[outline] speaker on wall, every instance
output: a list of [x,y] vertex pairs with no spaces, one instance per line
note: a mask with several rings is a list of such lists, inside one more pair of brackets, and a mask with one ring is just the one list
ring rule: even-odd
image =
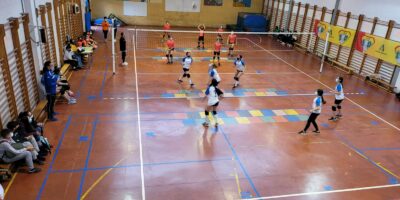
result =
[[41,40],[42,43],[46,43],[46,38],[45,29],[44,28],[40,28],[39,31],[40,36]]

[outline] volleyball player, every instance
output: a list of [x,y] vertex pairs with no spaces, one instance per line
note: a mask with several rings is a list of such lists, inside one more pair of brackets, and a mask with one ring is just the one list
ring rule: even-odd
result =
[[208,82],[207,85],[211,84],[213,80],[216,80],[216,85],[218,85],[220,83],[221,79],[217,70],[216,69],[217,67],[218,66],[213,63],[212,62],[209,66],[209,72],[208,70],[209,76],[210,77]]
[[215,57],[217,57],[218,62],[218,66],[220,66],[220,55],[222,44],[220,41],[220,40],[217,39],[214,45],[213,60],[213,64],[215,61]]
[[186,52],[186,56],[183,58],[182,62],[183,68],[183,72],[182,76],[178,79],[179,84],[180,83],[184,82],[181,80],[186,77],[188,78],[189,82],[191,87],[194,87],[194,85],[190,77],[191,77],[189,72],[191,65],[193,62],[193,60],[191,56],[190,52]]
[[167,47],[167,52],[166,56],[167,58],[167,64],[172,64],[173,62],[173,57],[172,53],[174,50],[175,43],[172,37],[173,36],[169,36],[169,37],[166,43]]
[[200,24],[199,26],[198,24],[199,35],[198,40],[198,44],[197,48],[200,48],[200,43],[202,44],[201,48],[204,49],[204,44],[205,40],[204,35],[205,28],[206,28],[204,24]]
[[233,88],[236,88],[239,84],[239,79],[244,73],[245,68],[245,64],[242,58],[242,54],[241,56],[240,54],[234,62],[234,66],[235,65],[237,71],[236,72],[234,78],[235,82]]
[[217,38],[221,44],[222,42],[223,44],[222,32],[224,32],[223,27],[224,26],[220,26],[217,30]]
[[337,85],[336,86],[334,91],[330,91],[335,94],[335,101],[333,107],[332,105],[333,116],[328,120],[337,121],[341,116],[342,118],[341,109],[341,104],[345,97],[344,95],[343,84],[343,77],[337,77],[336,80]]
[[205,92],[206,97],[205,95],[204,99],[208,99],[207,105],[205,109],[205,121],[203,124],[204,127],[208,127],[210,123],[210,121],[208,117],[211,111],[215,123],[215,127],[218,127],[217,108],[219,104],[219,97],[222,97],[223,93],[218,87],[217,88],[218,83],[216,79],[212,79],[211,84],[210,84]]
[[230,35],[228,37],[227,42],[229,46],[229,49],[228,56],[233,56],[233,52],[235,44],[237,43],[237,39],[235,38],[237,38],[236,34],[234,34],[233,30]]
[[297,134],[306,134],[306,132],[310,125],[312,123],[316,130],[312,131],[316,134],[320,133],[319,128],[316,122],[317,117],[319,116],[322,110],[322,105],[326,103],[323,97],[323,91],[322,89],[318,89],[316,92],[317,97],[313,100],[312,108],[310,111],[311,113],[307,121],[307,123],[304,129]]
[[165,39],[166,36],[168,39],[169,33],[169,29],[170,31],[171,27],[168,21],[166,21],[163,26],[164,33],[163,36],[162,41],[166,40]]

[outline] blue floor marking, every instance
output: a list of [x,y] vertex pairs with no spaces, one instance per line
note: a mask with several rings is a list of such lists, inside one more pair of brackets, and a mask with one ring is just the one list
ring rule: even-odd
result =
[[255,192],[257,196],[255,197],[260,197],[260,195],[255,186],[252,180],[244,166],[241,161],[230,141],[227,135],[223,129],[224,128],[220,127],[221,132],[223,135],[230,149],[234,156],[236,161],[237,161],[241,168],[243,173],[246,177],[254,192]]
[[106,62],[106,68],[104,73],[102,82],[99,95],[100,98],[103,98],[103,92],[105,85],[107,75],[109,62],[109,59],[107,59]]
[[49,167],[47,171],[44,179],[40,188],[38,195],[36,196],[36,200],[42,199],[41,198],[41,196],[43,192],[48,179],[51,172],[52,172],[52,168],[56,159],[57,156],[60,148],[62,144],[64,137],[71,123],[72,117],[73,116],[69,115],[65,126],[63,130],[55,151],[52,159],[49,165]]
[[344,143],[353,149],[353,150],[362,155],[365,156],[366,160],[370,163],[377,168],[386,175],[388,179],[388,183],[391,184],[398,183],[398,182],[397,178],[390,174],[384,170],[378,165],[374,162],[361,150],[357,148],[349,141],[346,138],[336,131],[334,131],[334,132],[339,139]]
[[93,124],[92,130],[90,138],[89,148],[88,149],[84,167],[83,172],[81,176],[80,184],[79,189],[77,196],[77,200],[80,200],[82,193],[83,188],[85,180],[85,178],[89,162],[91,152],[93,145],[94,138],[98,121],[98,116],[96,116],[95,120],[92,122]]

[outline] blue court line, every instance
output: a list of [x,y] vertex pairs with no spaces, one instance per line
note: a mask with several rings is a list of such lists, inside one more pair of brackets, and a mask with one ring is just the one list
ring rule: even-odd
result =
[[[165,165],[182,164],[201,163],[210,162],[223,161],[232,160],[231,158],[227,157],[226,158],[222,158],[203,160],[195,160],[177,161],[165,162],[145,163],[142,165],[146,166],[154,166]],[[66,170],[55,170],[50,173],[71,173],[80,172],[84,170],[89,171],[103,170],[110,169],[127,168],[140,167],[140,165],[138,162],[137,164],[133,164],[116,166],[108,166],[92,168],[86,168]]]
[[68,119],[64,128],[61,135],[61,138],[60,138],[56,148],[52,159],[49,165],[49,167],[47,171],[44,179],[40,188],[38,195],[36,196],[36,200],[38,200],[40,199],[43,192],[48,179],[50,174],[52,170],[52,168],[58,154],[59,150],[61,146],[65,135],[71,123],[72,117],[70,114],[68,117]]
[[379,151],[394,150],[400,150],[400,147],[384,148],[385,147],[381,148],[383,147],[379,148],[366,148],[361,150],[364,151]]
[[223,130],[222,127],[219,127],[219,129],[223,135],[225,139],[225,140],[229,146],[235,158],[235,159],[238,163],[239,164],[242,171],[246,177],[251,186],[253,190],[256,194],[257,196],[255,197],[259,197],[261,196],[257,190],[253,182],[246,169],[242,163],[239,157],[231,143],[227,135]]
[[86,70],[84,75],[79,84],[79,85],[76,95],[79,99],[80,96],[80,90],[82,89],[83,85],[86,81],[88,75],[93,63],[93,56],[92,54],[89,65],[89,69]]
[[93,123],[92,131],[91,133],[89,147],[87,152],[87,156],[86,158],[84,167],[80,182],[79,190],[77,196],[77,200],[80,200],[82,193],[83,188],[85,180],[85,178],[89,162],[91,152],[93,144],[93,142],[95,134],[98,121],[98,116],[96,116],[95,120],[91,123]]
[[377,164],[361,150],[356,147],[347,139],[341,134],[336,131],[334,131],[335,135],[344,143],[359,154],[365,157],[366,160],[370,163],[377,168],[386,175],[388,179],[388,183],[391,184],[397,183],[399,182],[398,179],[386,171],[382,169],[382,167]]
[[107,59],[106,62],[106,67],[104,73],[102,82],[100,90],[99,97],[102,98],[103,96],[103,92],[105,85],[105,83],[108,71],[109,59]]

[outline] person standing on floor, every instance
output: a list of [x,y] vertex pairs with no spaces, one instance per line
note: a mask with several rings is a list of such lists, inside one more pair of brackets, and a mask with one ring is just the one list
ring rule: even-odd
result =
[[122,60],[122,65],[125,66],[129,64],[126,61],[126,41],[125,39],[124,34],[125,33],[121,32],[121,36],[119,42],[121,54]]
[[169,37],[166,43],[167,49],[166,57],[167,59],[167,64],[173,64],[173,53],[175,45],[175,43],[172,37],[173,36],[169,36]]
[[[205,40],[204,35],[205,28],[206,28],[204,24],[199,24],[201,25],[198,25],[199,34],[198,39],[198,44],[197,48],[200,49],[200,48],[204,49],[205,48],[204,45]],[[201,43],[201,47],[200,45]]]
[[244,58],[240,54],[234,62],[234,66],[235,65],[237,71],[236,72],[234,77],[235,83],[234,81],[233,89],[239,86],[239,81],[240,77],[244,74],[245,66],[245,64],[242,58]]
[[305,127],[302,131],[299,132],[299,134],[305,135],[307,130],[309,127],[311,123],[312,123],[315,129],[313,132],[316,134],[320,133],[319,128],[316,122],[317,117],[319,116],[322,110],[322,105],[326,103],[326,102],[323,97],[323,93],[324,93],[322,89],[318,89],[316,92],[317,97],[313,100],[312,108],[310,111],[311,113],[308,119],[307,123]]
[[217,87],[218,83],[216,79],[213,79],[208,87],[205,92],[205,96],[204,99],[208,99],[207,105],[205,109],[205,121],[203,124],[204,127],[209,127],[210,121],[208,117],[210,112],[212,112],[213,119],[214,119],[216,129],[218,127],[217,108],[219,104],[219,97],[221,97],[223,96],[223,92]]
[[109,24],[107,20],[107,17],[104,17],[104,21],[102,23],[102,27],[104,38],[104,43],[107,39],[107,37],[110,25]]
[[341,104],[343,101],[345,97],[344,95],[343,84],[343,77],[337,77],[335,81],[336,81],[337,84],[334,91],[330,91],[335,94],[335,101],[333,107],[332,105],[333,116],[328,120],[336,121],[342,117],[341,108]]
[[57,82],[59,76],[54,73],[54,65],[49,61],[44,62],[43,75],[41,81],[45,88],[47,101],[47,105],[46,109],[48,116],[48,120],[53,121],[57,121],[57,120],[54,116],[55,112],[54,111],[54,107],[56,98]]
[[189,82],[191,87],[194,87],[194,85],[191,79],[190,73],[189,72],[191,65],[193,62],[193,58],[191,56],[190,52],[186,52],[186,56],[183,58],[182,63],[183,69],[183,73],[179,79],[178,78],[178,83],[182,83],[183,82],[182,79],[186,77],[188,78]]

